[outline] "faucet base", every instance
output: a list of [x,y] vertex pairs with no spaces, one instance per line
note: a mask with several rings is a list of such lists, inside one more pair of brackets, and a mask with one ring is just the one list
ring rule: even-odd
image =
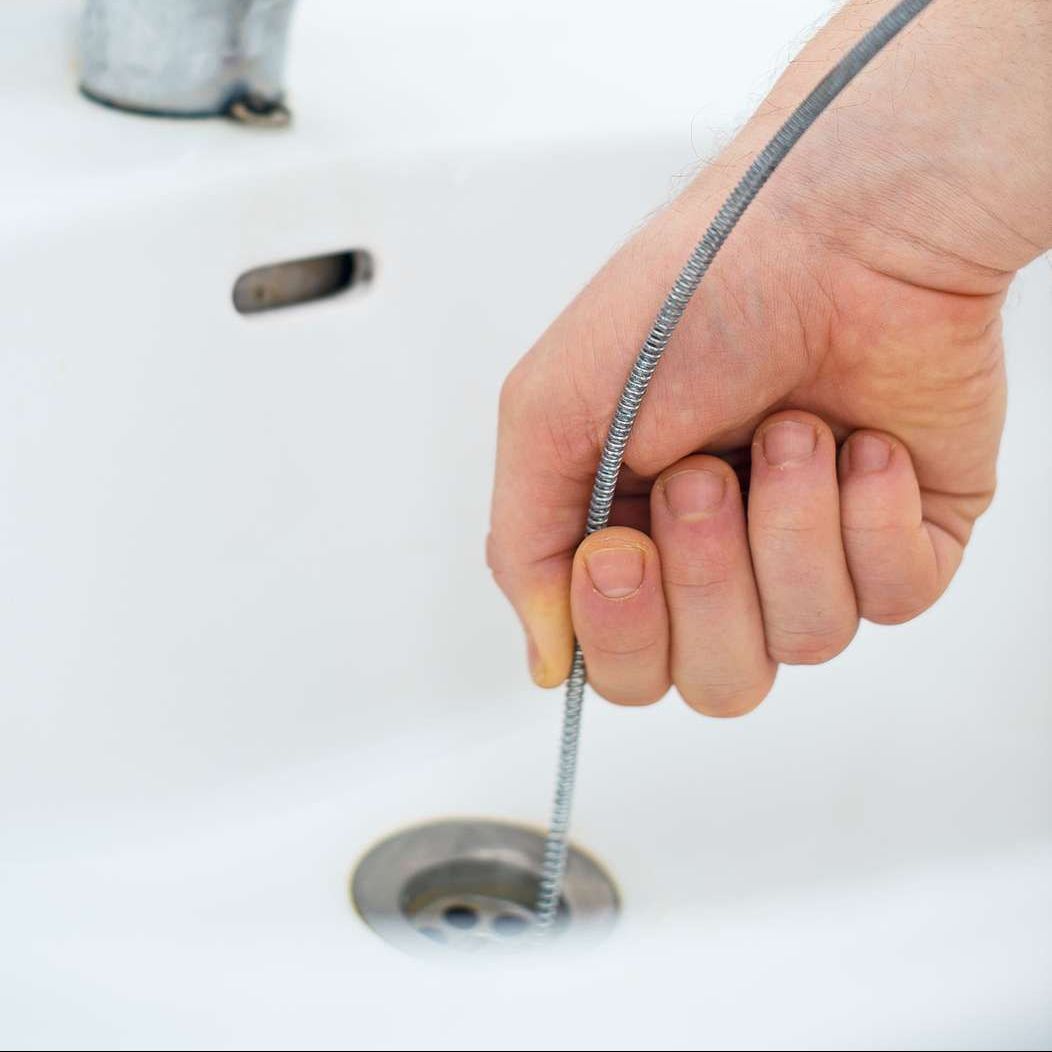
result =
[[144,3],[139,0],[86,0],[81,20],[79,69],[80,91],[94,102],[144,115],[193,118],[228,115],[247,123],[275,126],[289,122],[282,79],[292,0],[186,0],[177,4]]

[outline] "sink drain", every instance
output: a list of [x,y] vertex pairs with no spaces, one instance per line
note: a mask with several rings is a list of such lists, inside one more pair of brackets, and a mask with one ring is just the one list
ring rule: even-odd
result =
[[[488,820],[443,820],[411,828],[383,840],[363,857],[353,873],[351,892],[354,905],[365,922],[387,941],[412,953],[443,948],[473,952],[481,950],[512,950],[535,944],[530,937],[541,868],[544,837],[531,829]],[[570,849],[557,920],[547,938],[593,941],[605,935],[615,921],[619,905],[617,891],[611,879],[595,861],[574,847]]]

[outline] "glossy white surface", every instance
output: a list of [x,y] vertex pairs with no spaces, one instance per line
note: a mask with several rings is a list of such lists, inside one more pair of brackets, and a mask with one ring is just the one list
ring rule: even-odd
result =
[[[551,786],[560,699],[525,686],[518,632],[482,565],[497,388],[505,371],[595,267],[747,109],[823,5],[740,3],[727,12],[685,4],[351,4],[305,0],[294,23],[290,87],[296,122],[288,134],[129,117],[92,106],[73,93],[68,54],[75,4],[8,1],[0,11],[6,140],[0,228],[0,874],[0,1044],[13,1047],[1044,1047],[1052,1038],[1052,685],[1049,661],[1052,405],[1052,268],[1040,260],[1013,287],[1006,319],[1012,393],[998,495],[946,600],[910,627],[863,630],[850,652],[826,668],[785,670],[769,703],[742,722],[704,721],[672,698],[645,712],[588,704],[575,833],[619,879],[627,911],[617,935],[588,959],[469,972],[421,966],[380,944],[349,911],[345,884],[356,857],[380,834],[427,817],[466,812],[543,822]],[[250,319],[233,313],[228,294],[237,274],[252,266],[354,246],[376,254],[377,280],[364,294]]]

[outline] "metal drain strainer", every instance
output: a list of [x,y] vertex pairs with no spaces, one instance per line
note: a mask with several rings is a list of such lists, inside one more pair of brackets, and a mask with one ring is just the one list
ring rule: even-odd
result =
[[[491,820],[441,820],[415,827],[389,837],[371,849],[358,864],[352,878],[351,892],[354,905],[367,924],[388,942],[413,953],[444,948],[470,951],[519,949],[542,941],[531,938],[542,859],[544,835],[530,829]],[[615,921],[620,902],[612,880],[594,860],[574,847],[570,849],[557,922],[545,939],[593,941],[605,935]]]

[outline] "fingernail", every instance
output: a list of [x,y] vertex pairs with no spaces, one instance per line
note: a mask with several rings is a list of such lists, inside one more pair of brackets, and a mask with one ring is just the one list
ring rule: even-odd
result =
[[848,458],[850,471],[860,474],[876,473],[888,467],[891,454],[891,446],[886,440],[875,435],[860,434],[853,437],[848,444]]
[[812,455],[816,447],[817,435],[813,425],[794,420],[782,420],[768,427],[764,432],[762,438],[762,448],[764,457],[771,466],[783,466],[804,461]]
[[726,476],[704,469],[691,469],[679,472],[667,478],[663,484],[666,501],[672,513],[678,518],[689,520],[709,513],[719,507],[723,500],[726,489]]
[[613,599],[625,598],[637,591],[642,583],[645,568],[643,553],[638,547],[622,546],[596,550],[589,553],[585,559],[586,566],[594,587],[605,597]]

